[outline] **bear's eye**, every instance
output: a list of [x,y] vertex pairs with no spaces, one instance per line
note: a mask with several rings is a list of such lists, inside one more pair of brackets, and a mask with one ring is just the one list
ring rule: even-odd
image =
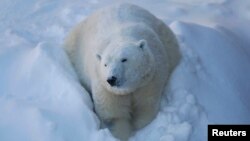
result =
[[125,58],[121,59],[121,62],[126,62],[127,60],[128,59]]
[[107,67],[107,64],[104,64],[105,67]]

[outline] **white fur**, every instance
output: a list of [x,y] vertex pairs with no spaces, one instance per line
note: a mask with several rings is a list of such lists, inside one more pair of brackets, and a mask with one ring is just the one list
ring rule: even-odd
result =
[[[128,4],[121,4],[109,7],[100,10],[91,15],[86,19],[75,27],[66,39],[64,46],[80,78],[82,84],[93,96],[96,111],[103,125],[108,123],[110,129],[114,136],[122,140],[126,140],[132,135],[133,131],[142,128],[152,121],[158,112],[161,95],[169,77],[169,75],[177,64],[180,58],[177,41],[169,28],[161,21],[147,11],[137,6]],[[117,86],[113,87],[107,83],[107,79],[113,75],[117,77]],[[125,63],[120,61],[124,58],[128,59]]]

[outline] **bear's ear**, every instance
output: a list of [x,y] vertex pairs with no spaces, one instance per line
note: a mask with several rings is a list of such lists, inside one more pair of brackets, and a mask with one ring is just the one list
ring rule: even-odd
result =
[[101,55],[100,54],[96,54],[96,58],[100,61],[101,59]]
[[137,42],[137,46],[142,49],[144,49],[147,43],[147,41],[143,39],[142,39]]

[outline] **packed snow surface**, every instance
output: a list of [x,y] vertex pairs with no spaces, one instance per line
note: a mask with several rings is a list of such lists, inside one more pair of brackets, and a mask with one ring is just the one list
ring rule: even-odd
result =
[[[99,129],[99,121],[94,112],[91,99],[85,89],[81,86],[73,69],[64,51],[61,47],[64,38],[71,28],[97,9],[121,1],[107,0],[76,0],[72,1],[62,0],[1,0],[0,5],[0,141],[109,141],[115,140],[108,129]],[[143,0],[131,2],[145,8],[164,21],[174,32],[178,39],[182,56],[182,60],[172,75],[163,97],[159,114],[151,124],[136,133],[130,140],[135,141],[207,141],[207,124],[250,124],[250,31],[249,27],[250,21],[250,2],[242,0]]]

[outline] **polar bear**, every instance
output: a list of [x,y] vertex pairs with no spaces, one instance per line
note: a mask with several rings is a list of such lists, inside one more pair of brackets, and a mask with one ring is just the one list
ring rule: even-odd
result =
[[171,30],[160,20],[147,11],[140,7],[130,4],[118,4],[100,10],[91,15],[75,27],[65,39],[64,47],[79,77],[82,84],[87,91],[92,94],[95,110],[101,122],[102,127],[107,126],[115,137],[121,140],[128,140],[131,135],[137,130],[144,127],[152,121],[157,114],[159,107],[161,97],[165,86],[171,73],[178,63],[181,58],[177,41]]

